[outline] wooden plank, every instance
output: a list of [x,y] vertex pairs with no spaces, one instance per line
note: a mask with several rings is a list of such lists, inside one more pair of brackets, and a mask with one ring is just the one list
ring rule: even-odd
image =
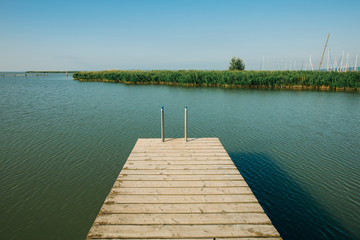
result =
[[137,142],[140,145],[157,145],[162,144],[160,145],[165,145],[172,144],[170,145],[183,144],[190,144],[194,145],[199,144],[216,143],[220,143],[220,140],[216,138],[211,138],[213,139],[208,138],[204,138],[194,139],[195,138],[189,139],[189,137],[187,142],[185,142],[183,138],[175,138],[169,139],[171,138],[166,138],[164,142],[159,138],[142,138],[144,139],[139,138]]
[[156,181],[127,181],[117,180],[114,185],[113,187],[116,188],[122,187],[123,188],[136,188],[134,187],[144,188],[148,187],[149,188],[167,188],[169,187],[176,188],[174,187],[181,188],[206,187],[242,187],[247,186],[246,182],[244,180],[232,181],[162,181],[164,180]]
[[230,159],[222,160],[202,160],[200,161],[196,159],[192,160],[166,160],[168,159],[163,160],[147,159],[149,160],[140,159],[138,160],[128,160],[127,165],[134,165],[138,164],[139,165],[143,164],[172,165],[183,165],[181,166],[187,165],[185,166],[192,165],[218,165],[216,164],[223,165],[229,165],[234,166],[234,164]]
[[[255,237],[257,238],[216,238],[216,240],[280,240],[283,238],[277,237],[269,237],[261,238]],[[214,240],[214,238],[151,238],[151,240]],[[110,238],[100,238],[103,240],[144,240],[144,238]],[[91,238],[95,240],[101,240],[98,238]]]
[[257,202],[255,196],[249,194],[241,195],[125,195],[123,194],[119,195],[115,195],[109,194],[104,204],[121,203],[174,203],[172,204],[179,203],[242,203],[250,203]]
[[203,142],[205,143],[190,143],[192,144],[187,143],[167,144],[168,143],[153,144],[137,143],[137,145],[133,148],[135,149],[146,148],[153,149],[176,148],[181,149],[185,149],[190,148],[188,149],[195,148],[213,148],[211,147],[218,148],[223,148],[222,144],[218,142],[207,143]]
[[189,143],[193,144],[216,143],[220,143],[220,140],[217,138],[190,138],[186,139],[189,141],[185,142],[184,139],[185,138],[165,138],[165,142],[162,142],[162,139],[158,138],[139,138],[138,141],[139,144],[150,144],[148,145],[157,144],[189,144]]
[[192,145],[174,146],[173,145],[167,146],[140,146],[133,149],[135,151],[149,151],[168,150],[177,150],[181,151],[196,150],[218,150],[223,151],[224,149],[222,145],[220,144],[216,144],[218,145],[198,145],[196,146]]
[[118,178],[120,180],[136,180],[140,181],[155,180],[165,180],[169,181],[170,180],[180,181],[184,181],[191,180],[189,181],[198,180],[216,180],[220,181],[235,180],[243,180],[243,177],[240,175],[126,175],[120,174]]
[[141,204],[137,203],[122,204],[110,203],[104,204],[101,210],[101,213],[135,213],[169,213],[167,214],[175,213],[262,213],[263,211],[260,205],[256,202],[253,203],[189,203],[176,204],[162,203],[145,203]]
[[226,151],[221,144],[217,145],[213,145],[207,146],[208,145],[188,146],[184,145],[170,146],[139,146],[134,148],[132,152],[172,152],[176,151],[183,152],[189,152],[187,151],[193,152],[191,151],[197,152],[201,151],[210,152],[220,151],[222,153]]
[[221,170],[228,169],[237,170],[237,168],[233,165],[227,164],[229,165],[202,165],[198,164],[188,165],[181,164],[181,165],[161,164],[129,164],[129,163],[124,165],[123,170],[127,169],[130,170]]
[[132,153],[135,154],[155,153],[180,153],[225,153],[223,148],[218,147],[206,148],[182,148],[178,148],[138,148],[133,150]]
[[165,143],[154,144],[138,143],[137,144],[134,148],[157,148],[183,148],[181,149],[188,148],[200,148],[211,147],[223,147],[221,143],[217,142],[213,142],[205,143],[207,142],[199,143],[200,142],[194,143],[176,143],[174,144],[165,142]]
[[222,150],[224,149],[220,142],[215,144],[183,144],[173,145],[175,144],[169,145],[164,145],[162,144],[157,146],[155,145],[139,145],[135,147],[134,146],[134,150],[143,149],[156,150],[161,149],[177,149],[181,150],[192,149],[214,149],[214,148]]
[[266,236],[278,237],[279,235],[276,230],[272,225],[262,225],[240,224],[235,225],[146,225],[142,226],[134,225],[95,225],[90,229],[89,237],[114,238],[187,238],[210,237],[214,238],[223,237],[268,237]]
[[[216,240],[280,240],[283,238],[279,237],[262,237],[260,238],[257,237],[253,238],[216,238]],[[151,240],[214,240],[214,238],[151,238]],[[120,238],[100,238],[103,240],[144,240],[144,238]],[[96,240],[100,240],[97,238],[92,238],[92,239]]]
[[172,143],[170,144],[177,143],[183,144],[194,143],[209,143],[214,142],[218,143],[220,142],[218,138],[190,138],[186,139],[189,141],[185,142],[183,138],[165,138],[165,142],[162,142],[162,139],[158,138],[139,138],[138,141],[138,143],[149,144],[163,144]]
[[167,153],[172,154],[205,154],[212,154],[210,153],[226,155],[227,154],[225,150],[223,148],[221,149],[212,149],[206,148],[197,150],[195,149],[163,149],[165,148],[161,149],[160,148],[158,149],[150,149],[148,150],[134,149],[131,154],[133,155],[138,154],[163,154]]
[[232,160],[229,158],[209,158],[207,157],[203,158],[193,157],[195,158],[183,157],[171,157],[173,158],[165,157],[150,157],[146,158],[134,157],[135,158],[128,159],[129,163],[135,163],[133,164],[140,163],[137,161],[151,163],[153,162],[161,164],[178,164],[182,163],[183,165],[188,164],[234,164]]
[[154,195],[226,195],[231,194],[229,195],[238,194],[252,194],[252,193],[249,187],[245,186],[246,187],[231,187],[223,188],[217,187],[183,188],[153,188],[155,187],[149,188],[131,188],[113,187],[109,195],[116,194],[114,195],[124,194],[131,195],[131,194]]
[[[176,238],[152,238],[149,240],[213,240],[213,238],[180,238],[182,239]],[[144,238],[101,238],[101,240],[144,240]],[[90,238],[96,240],[100,240],[100,238]]]
[[196,138],[198,139],[192,138],[188,138],[187,140],[189,141],[185,142],[183,138],[165,138],[165,139],[164,143],[160,138],[139,138],[138,141],[139,145],[144,144],[152,145],[161,144],[173,144],[171,145],[180,144],[201,144],[216,143],[220,143],[219,139],[217,138]]
[[131,158],[136,157],[141,157],[145,158],[154,157],[165,157],[169,158],[174,157],[216,157],[222,157],[227,158],[230,156],[226,154],[228,153],[205,152],[190,153],[186,152],[174,152],[170,153],[131,153],[130,156]]
[[213,141],[205,142],[207,141],[199,142],[200,141],[196,142],[170,142],[169,141],[162,143],[163,142],[153,143],[137,143],[137,146],[135,147],[198,147],[211,146],[209,147],[215,146],[217,147],[221,145],[221,146],[223,145],[219,142]]
[[178,149],[182,150],[187,149],[210,149],[215,148],[223,150],[224,149],[221,143],[219,142],[215,143],[184,143],[170,144],[164,143],[166,144],[150,144],[152,145],[144,144],[137,144],[134,148],[134,150],[139,149],[148,149],[152,150],[161,149]]
[[184,170],[176,170],[178,169],[172,170],[138,170],[124,169],[120,172],[125,175],[239,175],[239,173],[237,169],[229,169],[209,170],[190,170],[192,169]]
[[147,156],[140,156],[130,155],[128,159],[129,160],[172,160],[214,160],[230,160],[231,162],[231,158],[230,157],[225,155],[221,156],[187,156],[175,155],[171,156],[167,155],[159,156],[161,155]]
[[205,144],[207,143],[200,144],[202,143],[192,144],[188,144],[190,143],[184,144],[168,144],[164,143],[166,144],[154,144],[150,145],[144,144],[140,144],[134,147],[134,149],[141,149],[145,148],[150,149],[182,149],[180,150],[187,149],[195,149],[199,148],[200,149],[219,148],[223,149],[223,147],[221,143],[211,143]]
[[267,225],[271,224],[270,220],[265,213],[226,213],[228,214],[220,213],[214,213],[206,214],[202,213],[172,214],[106,214],[102,213],[95,219],[95,224],[106,225],[104,224],[123,225],[157,225],[161,224],[184,225],[194,224],[199,225],[226,224],[263,224]]

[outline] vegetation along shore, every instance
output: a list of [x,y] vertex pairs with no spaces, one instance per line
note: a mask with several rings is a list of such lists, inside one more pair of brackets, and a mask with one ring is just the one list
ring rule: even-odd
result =
[[132,71],[110,70],[108,71],[95,71],[77,72],[72,75],[74,79],[82,81],[91,81],[114,82],[133,84],[162,84],[188,86],[204,86],[252,88],[279,88],[300,90],[305,89],[347,91],[360,91],[360,72],[333,72],[311,71],[219,71],[183,70],[174,71],[166,70],[140,71]]

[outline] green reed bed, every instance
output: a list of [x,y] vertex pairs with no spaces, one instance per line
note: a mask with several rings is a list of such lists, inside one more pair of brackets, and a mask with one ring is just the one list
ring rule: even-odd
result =
[[360,72],[328,72],[306,71],[214,71],[184,70],[174,71],[164,70],[142,71],[119,71],[113,70],[111,71],[96,71],[78,72],[73,74],[74,79],[84,81],[94,81],[117,82],[140,84],[162,84],[192,86],[207,86],[230,87],[276,88],[308,89],[331,90],[354,90],[360,91]]

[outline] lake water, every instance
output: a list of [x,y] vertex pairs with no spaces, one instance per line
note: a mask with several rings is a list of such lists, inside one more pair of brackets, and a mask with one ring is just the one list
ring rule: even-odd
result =
[[92,82],[80,82],[65,78],[65,74],[50,74],[46,77],[0,76],[0,235],[2,239],[84,239],[110,189],[138,138],[160,137],[160,106],[165,105],[165,127],[166,137],[183,137],[183,122],[184,106],[188,105],[188,137],[219,137],[226,150],[246,180],[266,212],[284,239],[360,239],[360,93],[239,89],[196,88],[144,85],[132,85]]

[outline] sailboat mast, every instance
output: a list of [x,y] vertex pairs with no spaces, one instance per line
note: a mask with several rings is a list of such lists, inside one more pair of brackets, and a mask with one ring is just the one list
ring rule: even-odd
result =
[[330,36],[330,32],[327,37],[327,38],[323,51],[322,55],[318,69],[319,72],[322,64],[322,63],[325,52],[327,46],[328,40]]
[[345,72],[347,72],[348,68],[349,52],[348,54],[347,52],[347,56],[346,63]]
[[338,66],[337,57],[335,56],[334,62],[333,66],[334,64],[334,71],[338,72]]
[[328,49],[327,62],[327,71],[329,71],[329,54],[330,56],[329,51],[329,47]]

